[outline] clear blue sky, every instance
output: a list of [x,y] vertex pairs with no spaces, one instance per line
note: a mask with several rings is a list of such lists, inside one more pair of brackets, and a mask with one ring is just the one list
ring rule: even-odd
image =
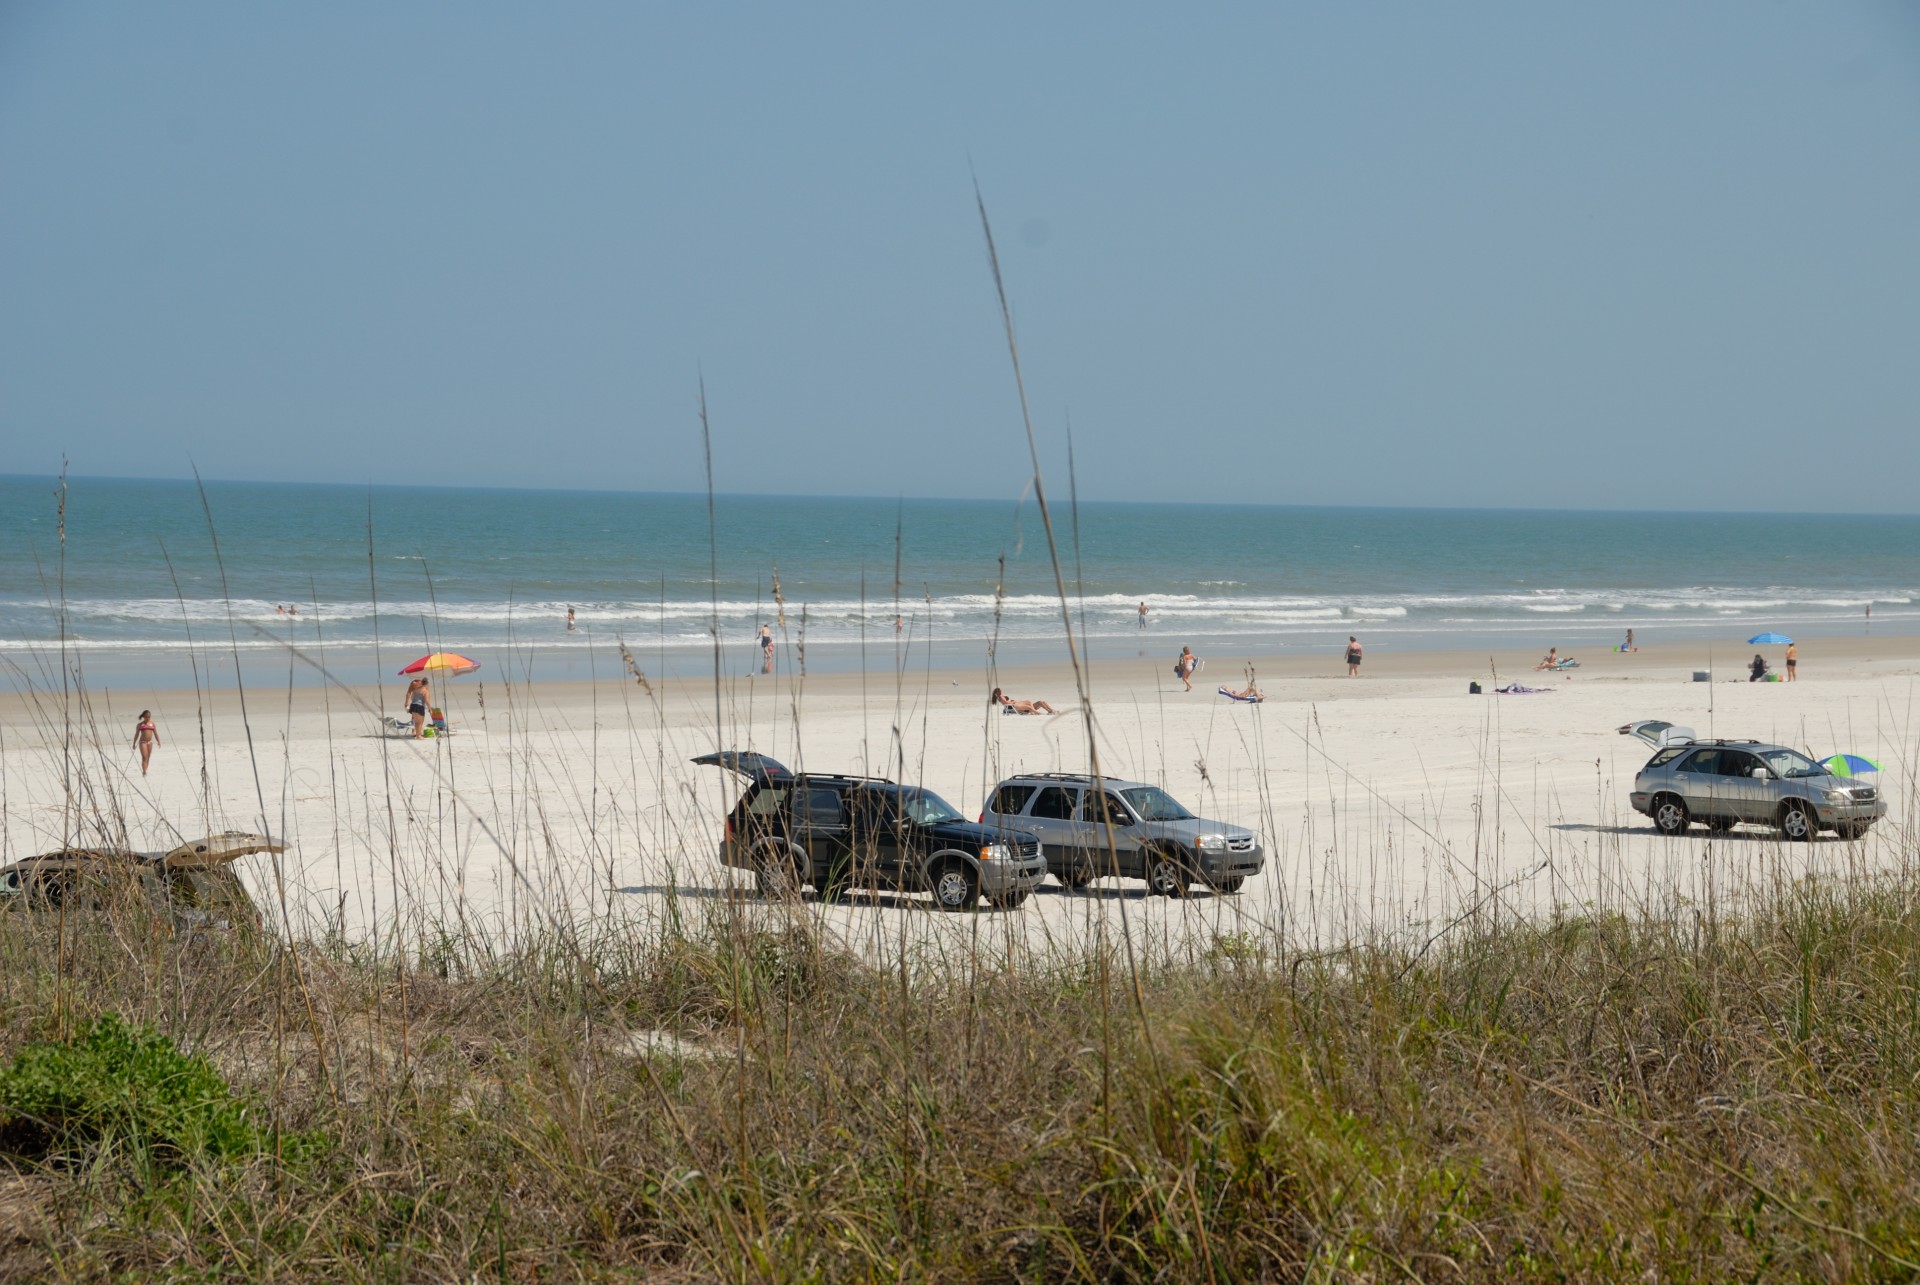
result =
[[1920,467],[1920,6],[1902,3],[1029,5],[11,3],[0,3],[0,471],[162,476],[683,490],[702,486],[696,395],[704,371],[723,491],[1013,497],[1030,472],[973,199],[971,166],[993,214],[1051,489],[1062,495],[1070,424],[1082,497],[1306,503],[1917,511]]

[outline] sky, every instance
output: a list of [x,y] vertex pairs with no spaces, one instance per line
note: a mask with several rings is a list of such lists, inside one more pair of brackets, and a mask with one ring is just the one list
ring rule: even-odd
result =
[[704,488],[703,386],[717,490],[740,493],[1014,498],[1034,472],[975,196],[991,216],[1047,491],[1087,499],[1691,510],[1920,512],[1920,6],[1902,3],[1329,4],[976,4],[0,3],[0,472],[92,475],[682,491]]

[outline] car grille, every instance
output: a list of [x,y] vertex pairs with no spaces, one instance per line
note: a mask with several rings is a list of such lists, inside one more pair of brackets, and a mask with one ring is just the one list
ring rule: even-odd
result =
[[1871,802],[1877,799],[1877,790],[1873,787],[1857,787],[1849,791],[1854,802]]
[[1023,858],[1030,858],[1039,857],[1041,850],[1041,844],[1037,838],[1028,836],[1011,843],[1017,854]]
[[1248,835],[1229,836],[1227,843],[1227,851],[1237,853],[1244,853],[1253,851],[1256,846],[1256,840],[1254,836]]

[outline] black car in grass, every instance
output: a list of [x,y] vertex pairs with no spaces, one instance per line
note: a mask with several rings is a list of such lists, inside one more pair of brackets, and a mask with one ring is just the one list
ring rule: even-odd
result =
[[723,865],[751,871],[764,896],[789,896],[810,885],[826,900],[838,900],[854,889],[929,891],[942,911],[972,909],[981,897],[1000,909],[1018,907],[1048,873],[1038,839],[1030,834],[991,829],[970,821],[932,791],[883,779],[828,773],[794,773],[775,760],[755,752],[729,750],[696,757],[693,763],[727,769],[745,780],[746,789],[728,812],[719,852]]

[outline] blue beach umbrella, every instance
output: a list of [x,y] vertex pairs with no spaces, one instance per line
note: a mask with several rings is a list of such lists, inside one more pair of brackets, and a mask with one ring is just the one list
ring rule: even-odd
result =
[[1774,632],[1766,632],[1753,636],[1746,641],[1750,644],[1767,645],[1791,645],[1793,641],[1790,637]]
[[1821,761],[1835,776],[1855,776],[1862,772],[1879,770],[1880,765],[1868,758],[1848,753],[1837,753]]

